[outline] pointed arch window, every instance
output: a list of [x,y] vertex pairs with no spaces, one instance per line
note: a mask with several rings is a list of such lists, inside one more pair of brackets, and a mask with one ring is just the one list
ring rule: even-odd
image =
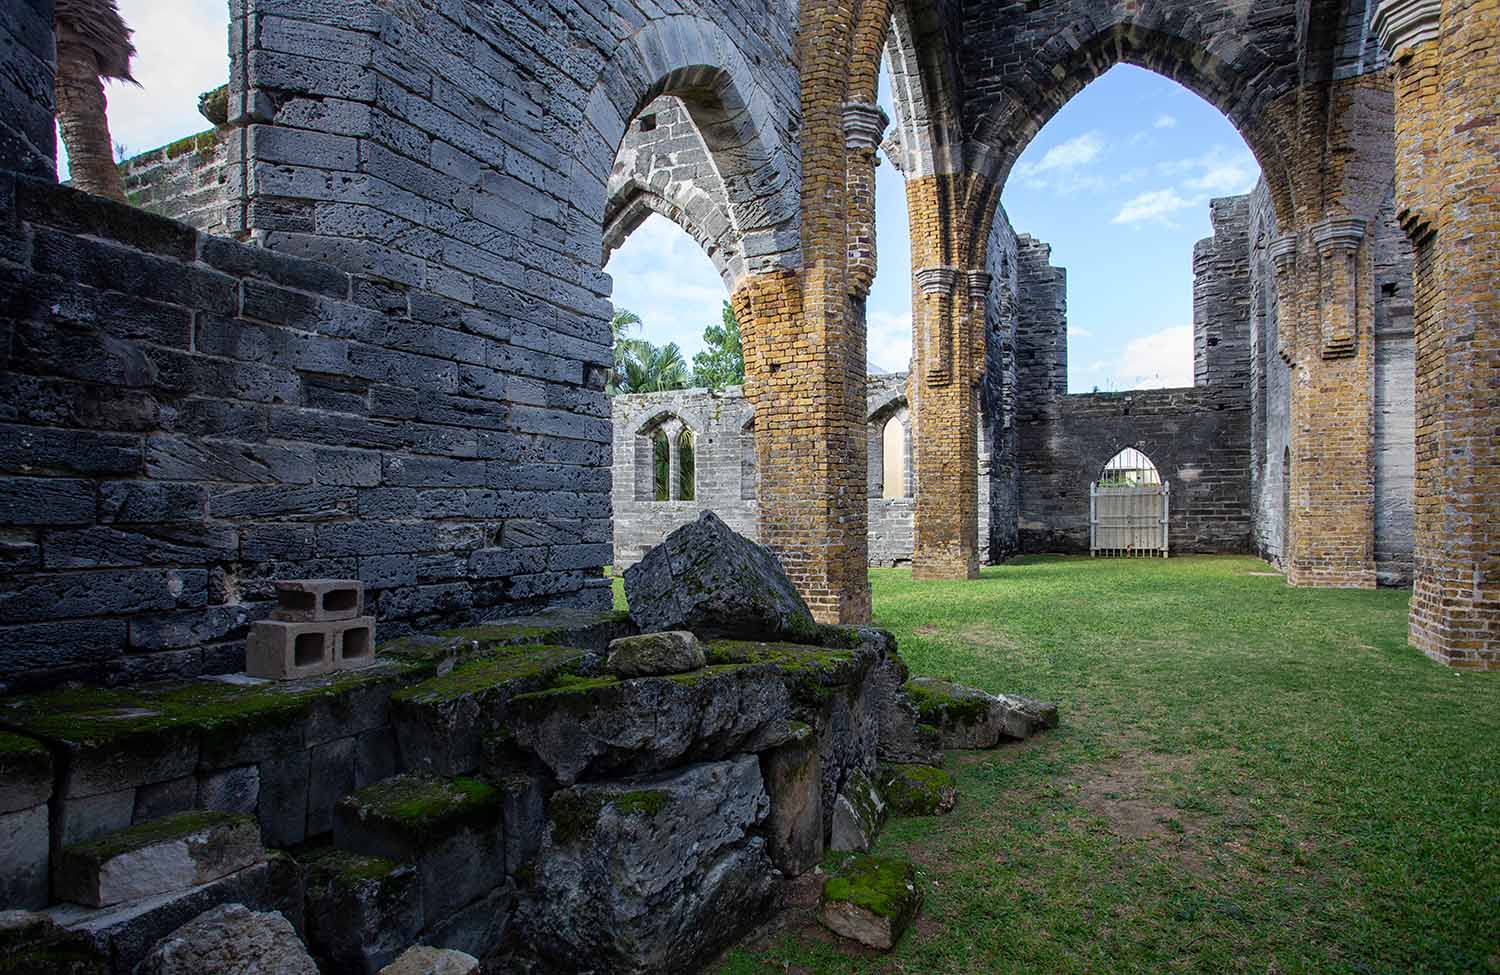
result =
[[888,500],[908,497],[906,486],[906,426],[899,417],[893,416],[885,422],[882,431],[882,459],[883,465],[882,482],[883,486],[882,497]]
[[1106,464],[1099,481],[1099,487],[1135,487],[1160,485],[1162,481],[1159,471],[1153,462],[1141,451],[1135,448],[1125,448],[1118,453]]
[[678,489],[677,500],[692,501],[696,500],[696,473],[694,437],[690,430],[684,429],[677,436],[678,463]]
[[653,486],[652,499],[659,502],[670,500],[671,474],[670,451],[670,442],[665,431],[659,428],[651,436],[652,452]]

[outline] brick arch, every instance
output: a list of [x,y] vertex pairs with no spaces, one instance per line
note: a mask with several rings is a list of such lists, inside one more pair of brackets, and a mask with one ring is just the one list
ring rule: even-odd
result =
[[773,111],[777,101],[758,70],[719,26],[702,18],[682,15],[655,19],[622,42],[590,91],[577,147],[579,164],[595,185],[594,199],[583,206],[604,221],[609,199],[609,177],[628,125],[656,98],[669,94],[681,100],[697,129],[724,186],[732,232],[744,254],[750,255],[750,273],[800,267],[799,165],[789,133]]
[[[1279,219],[1291,226],[1297,213],[1292,167],[1294,131],[1283,131],[1266,111],[1269,103],[1293,90],[1296,79],[1254,42],[1217,43],[1212,15],[1219,4],[1157,3],[1157,27],[1129,20],[1122,11],[1103,27],[1093,27],[1087,14],[1073,13],[1074,21],[1053,25],[1054,39],[1035,50],[1021,77],[992,87],[965,124],[969,132],[965,148],[968,169],[983,177],[976,185],[985,197],[975,203],[986,218],[973,239],[983,241],[993,209],[1019,156],[1050,119],[1085,87],[1117,64],[1131,64],[1167,77],[1210,102],[1230,120],[1255,156],[1265,178]],[[1271,24],[1264,29],[1278,39],[1293,32],[1290,24]]]
[[[604,218],[603,263],[607,265],[612,255],[650,215],[657,214],[671,221],[697,242],[712,262],[731,293],[746,272],[743,247],[735,235],[722,199],[692,183],[673,184],[663,193],[634,176],[621,180],[612,179]],[[716,234],[710,227],[721,228]]]

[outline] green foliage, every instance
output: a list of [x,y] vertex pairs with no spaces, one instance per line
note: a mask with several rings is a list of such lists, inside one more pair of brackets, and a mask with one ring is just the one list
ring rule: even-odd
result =
[[887,957],[875,958],[830,942],[814,929],[791,927],[755,949],[734,949],[715,972],[736,975],[785,970],[817,975],[903,971],[937,975],[968,973],[1227,973],[1430,975],[1500,971],[1495,905],[1500,903],[1500,775],[1500,675],[1454,673],[1407,646],[1408,592],[1292,589],[1253,558],[1188,557],[1157,561],[1032,558],[984,570],[978,582],[914,583],[906,570],[871,571],[876,620],[894,632],[914,674],[948,677],[978,687],[1059,702],[1062,726],[1028,742],[961,756],[953,766],[964,800],[950,817],[893,820],[879,837],[878,854],[910,857],[940,879],[926,893],[925,924]]
[[719,391],[728,386],[742,385],[744,381],[744,357],[741,330],[731,303],[727,300],[723,303],[721,324],[707,326],[703,335],[706,349],[693,357],[694,383]]
[[642,323],[639,315],[621,308],[615,312],[611,323],[614,348],[614,366],[606,389],[610,395],[647,393],[686,388],[692,383],[692,374],[677,344],[672,342],[659,347],[643,339],[630,336],[629,331]]

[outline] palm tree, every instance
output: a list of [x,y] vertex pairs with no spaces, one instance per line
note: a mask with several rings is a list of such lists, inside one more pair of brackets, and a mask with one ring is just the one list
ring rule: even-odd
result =
[[691,374],[677,344],[671,343],[658,347],[644,340],[630,340],[630,348],[616,392],[631,394],[655,392],[686,388],[691,383]]
[[113,143],[109,131],[103,82],[107,77],[135,83],[130,72],[130,62],[136,51],[130,39],[132,33],[118,12],[115,0],[55,0],[55,21],[57,65],[55,77],[55,102],[61,133],[68,155],[73,185],[90,193],[125,201],[123,183],[113,156]]

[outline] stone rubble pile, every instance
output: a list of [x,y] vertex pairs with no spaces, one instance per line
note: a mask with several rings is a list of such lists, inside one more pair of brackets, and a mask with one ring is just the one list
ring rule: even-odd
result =
[[[33,939],[72,937],[96,955],[97,971],[125,975],[141,964],[184,975],[206,959],[259,972],[249,946],[284,952],[289,972],[309,953],[327,973],[466,971],[471,959],[508,961],[538,972],[694,972],[776,910],[784,880],[816,870],[834,850],[865,856],[888,815],[943,815],[958,801],[953,779],[940,769],[943,747],[987,747],[1055,725],[1055,708],[910,676],[889,633],[873,628],[816,625],[775,558],[708,514],[652,551],[625,579],[632,617],[565,612],[392,641],[364,667],[294,680],[217,679],[42,694],[0,703],[0,764],[9,774],[0,793],[0,817],[42,816],[32,858],[7,859],[0,886],[47,915],[17,928]],[[821,915],[832,929],[882,948],[894,944],[921,900],[909,866],[862,866],[853,885],[831,872]],[[899,875],[900,902],[873,911],[862,892],[874,878]],[[212,954],[224,931],[244,931],[245,957]]]

